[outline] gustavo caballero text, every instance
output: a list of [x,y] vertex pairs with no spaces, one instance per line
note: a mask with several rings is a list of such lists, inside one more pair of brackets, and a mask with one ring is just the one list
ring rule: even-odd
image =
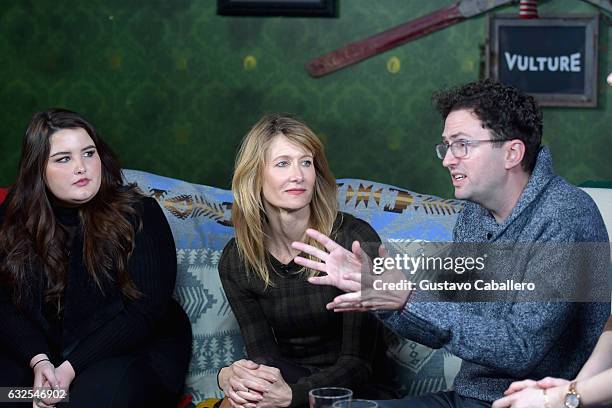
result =
[[471,290],[484,291],[531,291],[535,290],[535,284],[532,282],[519,282],[512,280],[497,281],[492,279],[488,280],[479,279],[472,282],[433,281],[427,280],[420,280],[418,283],[405,279],[393,282],[385,282],[381,279],[373,280],[373,289],[381,291],[390,290],[388,291],[415,290],[417,289],[425,291],[467,291]]

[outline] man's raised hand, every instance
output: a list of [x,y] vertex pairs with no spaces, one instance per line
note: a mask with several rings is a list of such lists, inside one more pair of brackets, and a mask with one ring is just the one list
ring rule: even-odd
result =
[[313,229],[307,229],[306,234],[322,245],[326,250],[322,250],[302,242],[296,242],[292,243],[292,247],[319,259],[319,261],[298,256],[294,260],[294,262],[305,267],[326,273],[327,275],[308,278],[310,283],[320,285],[329,285],[334,286],[343,291],[348,292],[358,292],[361,288],[361,276],[364,271],[368,273],[371,270],[369,257],[363,251],[359,242],[355,240],[352,245],[352,252],[347,250],[325,235]]

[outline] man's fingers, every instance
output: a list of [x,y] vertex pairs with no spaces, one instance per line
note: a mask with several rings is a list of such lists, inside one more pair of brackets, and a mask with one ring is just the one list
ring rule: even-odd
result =
[[326,308],[335,312],[362,311],[368,310],[362,305],[361,290],[356,292],[348,293],[341,295],[337,296],[334,300],[326,305]]
[[341,289],[346,292],[350,293],[354,293],[360,291],[361,289],[361,284],[359,280],[355,281],[351,279],[351,280],[346,279],[344,276],[349,276],[344,274],[343,278],[342,285]]
[[340,247],[341,246],[325,235],[314,229],[306,229],[306,234],[322,245],[330,252]]
[[[359,261],[361,265],[369,265],[370,261],[368,255],[363,250],[359,241],[353,241],[351,248],[352,252],[355,257],[356,258],[354,259]],[[350,257],[348,260],[351,261]]]
[[376,310],[393,310],[395,309],[393,304],[373,304],[355,303],[353,304],[347,303],[339,305],[328,304],[326,308],[335,312],[351,312],[355,311],[360,312],[366,312]]
[[[365,252],[361,247],[360,241],[353,241],[353,245],[351,245],[351,249],[355,257],[355,261],[359,261],[359,265],[361,266],[361,273],[369,274],[372,268],[372,263],[369,256]],[[349,257],[348,261],[351,262],[351,260]]]
[[333,309],[333,312],[338,313],[359,312],[364,312],[368,311],[362,308],[353,308],[347,307],[349,308],[339,308]]
[[312,277],[308,278],[308,282],[312,284],[319,285],[333,285],[333,280],[328,276],[315,276],[317,277]]
[[315,257],[324,262],[328,259],[329,253],[318,248],[301,242],[293,242],[292,245],[293,248],[301,251]]
[[346,272],[342,275],[342,279],[349,281],[355,282],[356,283],[360,286],[361,284],[362,274],[357,272]]
[[350,303],[352,302],[345,302],[341,303],[330,303],[326,305],[326,308],[335,312],[358,311],[364,311],[368,310],[360,303],[356,302]]
[[332,303],[338,303],[336,304],[347,303],[360,303],[362,299],[361,295],[361,291],[357,291],[357,292],[346,293],[338,296],[334,299]]
[[357,282],[345,281],[340,281],[341,285],[334,282],[330,277],[325,276],[323,277],[313,277],[308,279],[309,283],[320,285],[330,285],[335,286],[344,291],[348,293],[354,293],[361,289],[361,285]]
[[327,266],[326,264],[322,262],[318,262],[310,259],[298,256],[294,258],[294,262],[299,265],[321,272],[323,272],[327,273]]
[[389,253],[384,244],[381,244],[378,249],[379,257],[384,258],[385,258],[389,257]]
[[360,274],[370,274],[372,268],[372,264],[371,260],[365,251],[364,252],[359,241],[353,241],[352,246],[352,252],[355,257],[355,260],[348,259],[349,262],[353,261],[355,263],[359,262],[360,266]]

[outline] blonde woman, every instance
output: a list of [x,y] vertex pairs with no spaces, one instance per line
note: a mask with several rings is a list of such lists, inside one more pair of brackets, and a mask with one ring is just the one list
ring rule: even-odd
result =
[[335,179],[329,169],[322,144],[316,135],[303,123],[289,116],[271,115],[260,119],[244,138],[236,162],[232,185],[234,200],[232,215],[236,237],[226,245],[219,263],[219,271],[223,287],[240,326],[248,357],[222,369],[219,373],[219,384],[233,407],[272,407],[301,406],[306,404],[309,389],[324,386],[342,386],[357,389],[369,380],[374,351],[380,341],[378,321],[367,314],[354,313],[342,314],[326,310],[326,303],[341,292],[335,288],[311,285],[306,280],[318,273],[293,263],[293,259],[300,253],[291,247],[291,242],[307,239],[305,232],[308,227],[324,231],[348,249],[354,241],[373,244],[371,248],[378,248],[380,239],[368,223],[338,211]]

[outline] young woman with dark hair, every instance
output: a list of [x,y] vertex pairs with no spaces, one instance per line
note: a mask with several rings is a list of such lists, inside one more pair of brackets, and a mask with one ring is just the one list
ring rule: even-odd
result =
[[[24,137],[17,179],[0,211],[0,367],[0,386],[30,386],[69,390],[69,402],[62,402],[60,406],[115,407],[145,406],[149,401],[171,407],[182,390],[190,356],[191,335],[189,322],[183,310],[172,297],[176,276],[175,246],[168,223],[156,201],[141,194],[134,185],[124,185],[118,160],[89,122],[77,113],[62,109],[52,109],[33,115]],[[60,400],[34,398],[35,406],[46,407],[55,405]]]

